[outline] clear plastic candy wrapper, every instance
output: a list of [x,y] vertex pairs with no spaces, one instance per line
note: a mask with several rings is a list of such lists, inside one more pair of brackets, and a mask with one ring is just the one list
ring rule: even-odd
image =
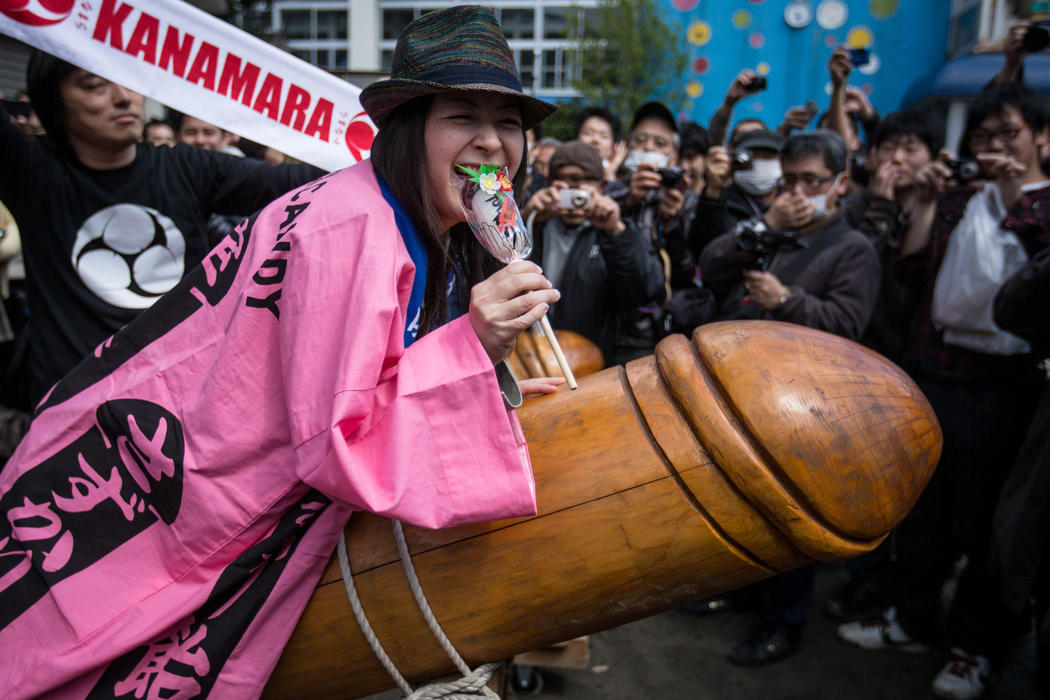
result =
[[466,220],[477,238],[489,253],[502,262],[508,263],[517,258],[526,258],[532,250],[532,240],[530,232],[524,222],[514,198],[513,187],[506,168],[490,164],[482,164],[477,171],[462,165],[456,165],[461,172],[457,180],[461,195],[461,202]]

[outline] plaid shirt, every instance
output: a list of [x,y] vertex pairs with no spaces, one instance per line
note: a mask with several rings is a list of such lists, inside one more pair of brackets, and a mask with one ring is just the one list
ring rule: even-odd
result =
[[[1033,355],[996,356],[946,344],[942,341],[942,332],[935,328],[931,319],[932,297],[937,274],[947,248],[949,238],[963,217],[965,206],[977,190],[966,188],[958,188],[945,193],[938,202],[929,244],[925,248],[910,256],[897,258],[897,272],[902,281],[923,292],[923,300],[913,323],[907,349],[903,361],[905,368],[914,373],[933,374],[967,380],[1005,379],[1018,376],[1034,367]],[[1050,245],[1050,185],[1023,194],[1009,209],[1001,225],[1016,234],[1030,257]]]

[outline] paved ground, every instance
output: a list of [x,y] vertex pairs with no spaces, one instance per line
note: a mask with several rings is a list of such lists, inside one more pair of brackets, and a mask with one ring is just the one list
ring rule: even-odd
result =
[[[825,567],[818,571],[816,597],[798,654],[777,664],[759,669],[742,669],[725,661],[729,649],[748,634],[752,619],[748,614],[729,614],[701,617],[676,610],[591,636],[590,669],[578,670],[542,669],[543,689],[537,698],[581,700],[711,700],[763,698],[772,700],[813,699],[857,700],[933,698],[928,687],[945,659],[937,653],[914,655],[892,652],[865,652],[837,641],[834,621],[819,612],[819,602],[847,576],[843,567]],[[1019,648],[1012,663],[989,690],[987,696],[995,700],[1034,700],[1034,657],[1030,643]],[[395,693],[383,693],[373,700],[389,700],[399,696]]]

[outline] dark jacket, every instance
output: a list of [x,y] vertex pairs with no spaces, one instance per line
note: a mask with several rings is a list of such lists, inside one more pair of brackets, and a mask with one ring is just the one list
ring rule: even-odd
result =
[[[1033,594],[1044,602],[1050,599],[1050,499],[1046,498],[1050,490],[1050,380],[1044,384],[1042,397],[1034,415],[1025,441],[1003,486],[994,521],[995,546],[1002,574],[1005,601],[1015,612],[1022,613]],[[1023,337],[1030,342],[1037,357],[1050,357],[1050,249],[1044,249],[1002,286],[995,300],[995,322],[1002,328]]]
[[702,196],[698,198],[695,214],[692,218],[687,233],[687,239],[693,253],[698,258],[706,247],[716,238],[731,231],[741,221],[762,215],[765,207],[756,199],[734,184],[730,184],[723,192],[721,197],[714,199]]
[[[611,236],[586,224],[580,230],[567,258],[558,287],[562,298],[548,311],[548,318],[554,328],[570,330],[579,333],[598,345],[607,359],[611,356],[617,317],[637,307],[662,298],[664,293],[664,276],[662,263],[654,248],[642,236],[637,227],[628,222],[626,231],[616,236]],[[543,259],[546,224],[536,224],[534,231],[534,247],[529,259],[540,265]]]
[[882,264],[882,271],[879,296],[867,329],[860,341],[895,362],[900,363],[908,340],[910,329],[921,302],[921,295],[898,279],[894,262],[900,246],[905,220],[902,209],[895,202],[873,194],[869,188],[856,195],[846,198],[843,202],[843,211],[846,222],[865,235],[872,244]]
[[666,334],[663,324],[664,306],[670,299],[672,291],[690,286],[696,270],[696,260],[689,247],[683,222],[685,218],[685,208],[670,222],[660,222],[658,211],[658,191],[654,191],[647,200],[637,207],[628,207],[625,202],[629,191],[629,178],[610,182],[605,193],[621,205],[621,218],[628,226],[638,229],[651,250],[662,262],[662,279],[666,280],[663,290],[657,295],[651,297],[641,306],[630,308],[619,315],[614,344],[623,348],[650,349]]
[[[780,252],[770,269],[773,274],[795,267],[792,261],[804,255],[813,257],[790,279],[780,279],[790,288],[791,296],[782,304],[769,311],[758,313],[754,317],[790,322],[830,332],[854,340],[860,338],[866,327],[878,295],[881,266],[876,252],[865,236],[851,227],[844,219],[841,212],[835,212],[826,224],[800,238],[819,252],[804,249]],[[714,240],[701,255],[701,270],[705,285],[715,293],[723,313],[734,311],[745,304],[746,294],[741,273],[749,261],[749,253],[738,248],[735,233],[728,233]],[[826,234],[818,247],[815,242]]]

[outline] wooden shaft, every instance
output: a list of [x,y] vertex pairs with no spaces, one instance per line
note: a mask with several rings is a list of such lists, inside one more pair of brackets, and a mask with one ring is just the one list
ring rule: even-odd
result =
[[[518,337],[514,352],[508,356],[507,361],[518,378],[556,376],[560,369],[550,343],[538,341],[538,333],[530,330],[521,333]],[[600,350],[596,345],[580,334],[559,328],[554,334],[574,376],[578,379],[601,370],[604,366],[604,359]]]
[[[739,322],[701,326],[691,343],[680,335],[663,340],[654,355],[586,377],[577,392],[560,392],[527,404],[519,413],[532,455],[539,508],[537,516],[434,531],[404,528],[415,567],[433,611],[456,648],[471,666],[628,622],[813,561],[836,561],[873,549],[914,504],[939,458],[940,432],[932,411],[914,384],[895,366],[868,350],[837,337],[796,326],[767,322]],[[361,635],[351,613],[337,565],[329,565],[268,685],[267,697],[314,695],[363,696],[393,685]],[[447,673],[453,668],[431,635],[413,601],[393,543],[388,522],[370,514],[355,514],[345,530],[351,566],[362,603],[381,641],[403,674],[415,683]]]

